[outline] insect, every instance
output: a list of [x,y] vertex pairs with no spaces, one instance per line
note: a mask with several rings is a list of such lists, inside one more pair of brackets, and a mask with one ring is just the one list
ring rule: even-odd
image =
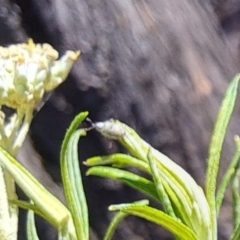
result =
[[116,120],[112,119],[102,122],[100,122],[92,123],[92,128],[96,129],[99,132],[103,135],[111,139],[117,139],[122,138],[125,134],[126,132],[124,128],[124,124],[123,124]]

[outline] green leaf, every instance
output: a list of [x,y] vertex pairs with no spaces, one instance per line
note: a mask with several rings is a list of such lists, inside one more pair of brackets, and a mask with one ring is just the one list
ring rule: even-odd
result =
[[238,74],[233,80],[226,92],[225,96],[221,105],[217,120],[214,129],[211,141],[209,150],[208,163],[206,181],[206,194],[208,202],[210,207],[211,215],[211,221],[213,229],[213,235],[214,233],[213,239],[217,239],[217,234],[216,211],[216,204],[215,199],[217,180],[218,173],[219,169],[220,161],[221,154],[226,133],[232,113],[234,108],[238,90],[238,86],[240,75]]
[[93,175],[103,177],[105,177],[119,181],[143,193],[144,193],[158,201],[159,201],[159,199],[154,183],[151,181],[139,176],[138,175],[127,171],[105,166],[104,167],[100,166],[98,167],[93,167],[88,170],[86,174],[89,175]]
[[118,210],[128,214],[134,215],[145,219],[163,227],[164,228],[168,230],[173,234],[181,239],[192,240],[198,240],[196,235],[195,234],[190,228],[178,221],[172,217],[159,210],[156,209],[148,206],[134,206],[132,205],[128,206],[124,205],[126,206],[119,206],[119,208],[116,207],[111,210]]
[[[26,230],[29,231],[29,238],[27,239],[34,239],[30,237],[33,236],[35,236],[34,230],[35,224],[33,227],[34,221],[34,214],[36,214],[38,215],[47,221],[48,221],[48,216],[43,214],[45,213],[43,212],[41,212],[38,208],[38,207],[28,202],[20,200],[10,200],[10,204],[14,204],[23,209],[28,210],[28,214],[30,217],[30,222],[29,220],[27,227],[30,228]],[[63,223],[62,226],[58,227],[59,231],[59,240],[69,240],[70,234],[69,236],[68,230],[68,226],[66,223],[65,227]],[[74,237],[71,239],[75,239]],[[28,232],[27,233],[28,235]]]
[[[113,220],[111,222],[104,237],[104,240],[111,240],[113,236],[115,231],[118,226],[123,220],[125,218],[129,215],[129,214],[122,212],[118,212],[115,216]],[[137,206],[148,205],[149,203],[149,201],[147,200],[141,200],[143,201],[138,201],[133,203],[133,205],[139,205]],[[108,208],[110,209],[114,209],[114,206],[116,206],[116,205],[112,205]],[[129,203],[128,205],[130,205]]]
[[116,120],[107,120],[106,122],[100,122],[95,124],[97,131],[98,131],[105,136],[119,141],[129,152],[131,154],[142,162],[148,164],[149,161],[148,156],[149,148],[151,148],[151,154],[161,174],[162,183],[165,190],[168,195],[174,209],[174,213],[188,226],[196,232],[197,232],[200,239],[204,239],[212,234],[208,232],[212,232],[211,225],[210,212],[208,203],[202,189],[188,173],[182,168],[165,155],[153,148],[145,141],[132,129],[126,125]]
[[237,168],[234,173],[232,187],[232,194],[233,204],[232,202],[233,208],[233,218],[234,232],[240,224],[240,194],[239,196],[240,190],[239,182],[240,178],[240,165],[238,164]]
[[216,201],[216,206],[217,216],[219,213],[220,209],[222,205],[223,200],[228,186],[233,177],[236,170],[237,165],[238,166],[240,158],[240,140],[238,136],[236,136],[235,139],[236,146],[236,150],[233,158],[225,174],[217,192]]
[[[148,158],[153,178],[156,188],[159,198],[163,206],[163,207],[167,214],[168,214],[174,218],[176,218],[176,215],[173,209],[173,207],[169,197],[164,187],[162,178],[161,173],[153,157],[151,152],[151,148],[149,148]],[[186,209],[182,209],[183,212]]]
[[9,172],[16,182],[24,192],[34,203],[38,208],[46,217],[50,223],[57,227],[61,227],[63,223],[66,224],[66,219],[71,220],[71,215],[67,208],[54,196],[49,192],[46,189],[43,185],[39,183],[37,179],[23,166],[14,158],[6,151],[0,146],[0,164]]
[[240,224],[238,224],[238,225],[232,234],[232,237],[231,235],[230,240],[239,240],[240,238]]
[[75,131],[78,127],[87,116],[88,114],[86,111],[85,113],[81,113],[75,118],[66,134],[62,145],[61,154],[61,170],[63,182],[67,203],[72,215],[78,239],[89,239],[89,225],[87,204],[82,182],[81,171],[80,172],[78,153],[78,144],[80,136],[86,136],[86,131],[82,129]]
[[149,205],[149,200],[143,199],[145,200],[134,201],[136,202],[130,203],[114,204],[110,205],[108,209],[111,211],[116,211],[124,209],[129,207],[136,206],[145,206]]
[[[96,129],[102,134],[112,139],[118,140],[129,152],[131,154],[142,162],[148,164],[148,157],[147,157],[149,149],[151,146],[145,141],[132,129],[128,126],[124,124],[119,121],[111,119],[104,122],[96,123],[97,127]],[[184,197],[184,202],[187,198],[187,204],[191,203],[191,198],[190,194],[193,192],[192,188],[196,186],[198,188],[197,184],[188,173],[178,165],[166,156],[155,149],[152,148],[152,153],[153,157],[156,161],[164,179],[172,182],[172,186],[176,186]]]
[[129,214],[121,212],[120,212],[116,214],[114,218],[111,222],[104,237],[104,240],[111,240],[113,236],[115,231],[118,226]]
[[[34,221],[34,214],[36,214],[38,215],[47,221],[48,221],[48,216],[43,213],[45,212],[41,212],[38,208],[37,206],[25,201],[19,200],[10,200],[10,204],[14,204],[23,209],[28,210],[29,216],[30,216],[30,220],[28,223],[29,225],[27,231],[29,231],[29,235],[35,236],[34,230],[35,224],[33,227]],[[59,240],[70,240],[70,236],[68,230],[68,225],[66,224],[62,224],[62,225],[57,227],[59,231]],[[75,235],[74,237],[73,235],[71,239],[75,239]],[[62,221],[67,221],[67,219],[66,219]],[[31,237],[30,239],[32,239]]]
[[41,210],[35,205],[25,201],[19,200],[10,200],[10,204],[14,204],[21,208],[29,211],[33,211],[33,212],[41,217],[46,220],[48,220],[48,216],[43,213],[45,212],[41,212]]
[[31,210],[28,211],[27,220],[27,239],[30,240],[39,240],[35,224],[34,216],[34,212]]
[[117,153],[118,154],[114,154],[106,156],[99,156],[88,159],[83,163],[88,166],[108,165],[110,164],[114,166],[115,167],[121,168],[130,167],[135,167],[145,172],[150,173],[150,169],[147,163],[144,162],[140,160],[129,155]]
[[68,143],[73,133],[78,129],[80,124],[85,120],[88,115],[88,112],[83,112],[79,114],[75,117],[66,133],[62,144],[61,151],[61,159],[63,158],[66,151],[67,151]]

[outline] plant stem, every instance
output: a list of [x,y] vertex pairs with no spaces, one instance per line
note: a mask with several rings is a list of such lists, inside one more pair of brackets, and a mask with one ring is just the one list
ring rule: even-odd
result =
[[[3,141],[5,149],[13,156],[16,156],[18,151],[22,145],[27,133],[29,129],[30,123],[32,119],[32,110],[30,109],[25,113],[25,117],[23,113],[19,112],[17,113],[20,118],[17,125],[17,122],[11,123],[15,125],[15,129],[18,129],[18,132],[14,131],[12,131],[11,135],[4,141]],[[18,206],[16,205],[9,205],[8,200],[17,200],[18,198],[16,192],[16,188],[14,179],[7,170],[4,169],[4,181],[3,183],[5,188],[7,205],[4,208],[9,210],[9,221],[8,226],[11,226],[10,233],[11,231],[11,238],[8,237],[8,240],[15,240],[17,239],[18,227]],[[5,136],[7,135],[3,134],[1,135]],[[22,121],[23,118],[23,123]]]
[[[12,238],[11,239],[15,240],[17,239],[18,223],[18,207],[19,206],[15,205],[8,204],[8,207],[10,215],[10,220],[11,232]],[[4,174],[6,186],[7,192],[8,200],[17,200],[16,189],[14,180],[8,171],[4,170]],[[8,239],[10,240],[10,238]]]
[[3,170],[1,166],[0,168],[0,208],[0,239],[3,240],[9,240],[12,232],[10,226],[11,228],[11,223],[9,209],[8,199],[6,187]]

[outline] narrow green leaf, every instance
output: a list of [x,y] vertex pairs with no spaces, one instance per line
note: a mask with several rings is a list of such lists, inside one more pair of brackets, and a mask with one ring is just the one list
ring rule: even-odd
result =
[[34,216],[34,212],[31,210],[28,211],[27,220],[27,239],[30,240],[39,240],[35,224]]
[[[149,150],[148,157],[149,163],[151,170],[153,178],[156,188],[159,198],[161,202],[166,213],[176,219],[176,215],[173,209],[172,204],[167,193],[164,188],[163,181],[161,174],[157,165],[151,153],[151,147]],[[182,209],[183,212],[186,209]]]
[[149,205],[149,200],[143,199],[145,200],[134,201],[136,202],[130,203],[114,204],[110,205],[108,209],[111,211],[116,211],[130,207],[135,206],[145,206]]
[[78,129],[81,123],[85,120],[88,115],[88,112],[83,112],[79,114],[75,117],[66,133],[61,147],[61,159],[63,158],[67,149],[69,140],[74,132]]
[[236,168],[239,163],[240,157],[240,140],[238,136],[236,136],[235,139],[236,146],[236,150],[233,158],[225,174],[217,192],[216,201],[216,208],[217,214],[218,216],[225,194],[230,182],[232,179],[234,175],[235,171]]
[[221,105],[216,124],[215,125],[211,141],[209,150],[208,163],[206,181],[206,194],[208,202],[210,207],[211,215],[211,220],[213,231],[214,237],[213,235],[213,240],[217,238],[217,234],[216,211],[216,204],[215,199],[217,180],[218,172],[219,170],[220,160],[223,144],[225,137],[228,125],[229,125],[230,118],[232,114],[237,96],[239,79],[240,79],[239,73],[233,80],[226,92],[225,96]]
[[35,205],[25,201],[19,200],[10,200],[10,204],[14,204],[23,209],[28,211],[32,211],[36,214],[43,218],[43,219],[48,220],[48,216],[43,214],[45,213],[44,212],[40,212],[42,211]]
[[36,178],[23,166],[14,158],[6,151],[0,146],[0,164],[9,172],[16,182],[24,192],[44,214],[47,218],[50,223],[59,228],[62,224],[67,219],[71,220],[71,215],[67,208],[54,196],[49,192],[48,192],[44,186],[40,184]]
[[[199,187],[191,176],[187,172],[165,155],[153,148],[145,141],[132,129],[128,126],[116,120],[109,120],[104,122],[96,123],[96,128],[100,133],[109,138],[117,140],[136,158],[140,160],[144,163],[148,164],[148,160],[147,155],[150,147],[152,150],[152,155],[154,159],[157,163],[158,167],[161,172],[162,178],[166,186],[171,186],[170,192],[171,190],[174,196],[175,191],[179,192],[175,196],[180,200],[181,204],[185,206],[189,211],[189,216],[193,210],[189,209],[195,199],[196,192],[199,196],[203,194]],[[207,205],[205,208],[209,208],[208,207],[206,199],[205,198],[204,204]],[[175,205],[179,206],[176,200]]]
[[[201,187],[197,185],[193,178],[183,169],[166,156],[155,149],[154,149],[146,142],[132,129],[126,125],[116,120],[110,120],[94,124],[97,126],[97,130],[102,134],[112,139],[118,140],[133,156],[142,162],[148,164],[148,152],[150,147],[152,150],[152,157],[156,162],[162,178],[164,187],[175,209],[175,214],[178,213],[178,217],[187,225],[192,229],[197,230],[201,225],[200,237],[204,237],[212,229],[209,229],[210,219],[209,207],[206,199]],[[198,211],[200,207],[202,211]]]
[[[118,212],[113,219],[110,224],[104,237],[104,240],[111,240],[113,236],[115,231],[120,223],[122,222],[124,218],[126,218],[129,214],[121,212]],[[143,201],[139,201],[132,203],[132,204],[136,205],[141,206],[150,204],[148,200],[141,200]],[[109,207],[110,211],[112,208],[113,210],[115,205],[113,205]],[[130,205],[132,205],[131,204],[127,204]]]
[[[30,221],[28,222],[29,226],[28,225],[26,226],[30,228],[26,230],[28,231],[29,229],[29,235],[35,236],[34,230],[35,224],[33,227],[34,221],[34,216],[33,218],[32,214],[36,214],[38,215],[47,221],[49,221],[48,216],[43,213],[45,212],[41,212],[39,208],[38,210],[38,207],[28,202],[20,200],[10,200],[10,204],[14,204],[23,209],[28,210],[29,215],[30,217]],[[58,228],[59,232],[59,240],[70,240],[70,236],[68,231],[68,229],[69,231],[67,223],[66,225],[62,224],[62,226],[55,226]],[[31,237],[27,239],[32,239]],[[71,239],[75,239],[74,237]]]
[[144,162],[140,160],[129,155],[123,154],[117,153],[119,154],[114,154],[107,156],[99,156],[88,159],[83,163],[88,166],[108,165],[110,164],[114,166],[115,167],[121,168],[130,167],[135,167],[145,172],[150,173],[150,169],[147,163]]
[[238,224],[238,225],[234,231],[231,237],[230,236],[230,240],[239,240],[240,238],[240,224]]
[[181,239],[190,240],[199,240],[195,234],[190,228],[178,221],[172,217],[159,210],[156,209],[148,206],[125,206],[121,207],[121,206],[117,209],[115,206],[115,210],[118,210],[128,214],[134,215],[143,218],[156,224],[161,226],[169,231],[173,234]]
[[233,208],[233,221],[234,229],[235,231],[238,225],[239,227],[240,223],[240,189],[239,183],[240,177],[240,167],[239,164],[235,172],[234,173],[232,187],[232,194],[233,204],[232,202]]
[[100,166],[98,167],[93,167],[88,170],[86,174],[89,175],[93,175],[101,177],[105,177],[119,181],[143,193],[144,193],[158,201],[159,201],[159,199],[154,183],[151,181],[139,176],[138,175],[127,171],[114,168],[105,166]]
[[80,114],[75,118],[66,134],[62,145],[61,154],[61,170],[63,182],[67,203],[72,215],[77,234],[78,239],[89,239],[89,225],[87,204],[83,186],[82,181],[81,173],[79,165],[78,150],[78,144],[80,136],[86,136],[86,131],[82,129],[76,131],[76,130],[83,120],[87,117],[88,113],[86,112]]
[[62,174],[64,186],[65,193],[69,209],[70,209],[76,229],[77,235],[79,239],[89,239],[89,231],[88,212],[86,200],[82,182],[80,169],[78,161],[79,161],[78,156],[78,143],[80,135],[85,135],[85,131],[79,130],[75,132],[69,140],[69,144],[67,149],[66,154],[62,160],[61,165]]
[[114,218],[111,222],[104,237],[104,240],[111,240],[118,226],[129,214],[121,212],[120,212],[116,214]]
[[[19,200],[10,200],[10,204],[14,204],[23,209],[28,210],[29,213],[31,211],[38,215],[44,219],[49,222],[48,216],[43,212],[41,212],[41,211],[37,206],[25,201]],[[57,239],[66,240],[70,240],[70,236],[71,238],[71,240],[76,239],[75,236],[76,235],[71,235],[71,232],[69,232],[69,226],[67,223],[68,219],[66,218],[67,219],[63,219],[61,225],[54,227],[58,228],[59,232],[59,238]]]

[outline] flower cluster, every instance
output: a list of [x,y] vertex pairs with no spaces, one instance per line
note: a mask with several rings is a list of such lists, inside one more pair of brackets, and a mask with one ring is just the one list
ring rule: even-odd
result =
[[[53,90],[65,80],[81,52],[68,51],[59,59],[59,55],[57,51],[48,44],[36,44],[30,39],[28,43],[11,45],[7,47],[0,47],[0,145],[10,152],[15,153],[21,145],[29,128],[34,109],[40,104],[45,93],[47,93]],[[5,111],[6,107],[14,112],[9,116]]]
[[74,63],[77,59],[80,53],[79,52],[67,51],[65,55],[58,60],[59,53],[48,44],[35,44],[30,39],[28,44],[22,44],[10,45],[8,48],[0,47],[0,105],[4,105],[12,109],[35,107],[41,100],[45,92],[51,91],[64,81],[69,73]]

